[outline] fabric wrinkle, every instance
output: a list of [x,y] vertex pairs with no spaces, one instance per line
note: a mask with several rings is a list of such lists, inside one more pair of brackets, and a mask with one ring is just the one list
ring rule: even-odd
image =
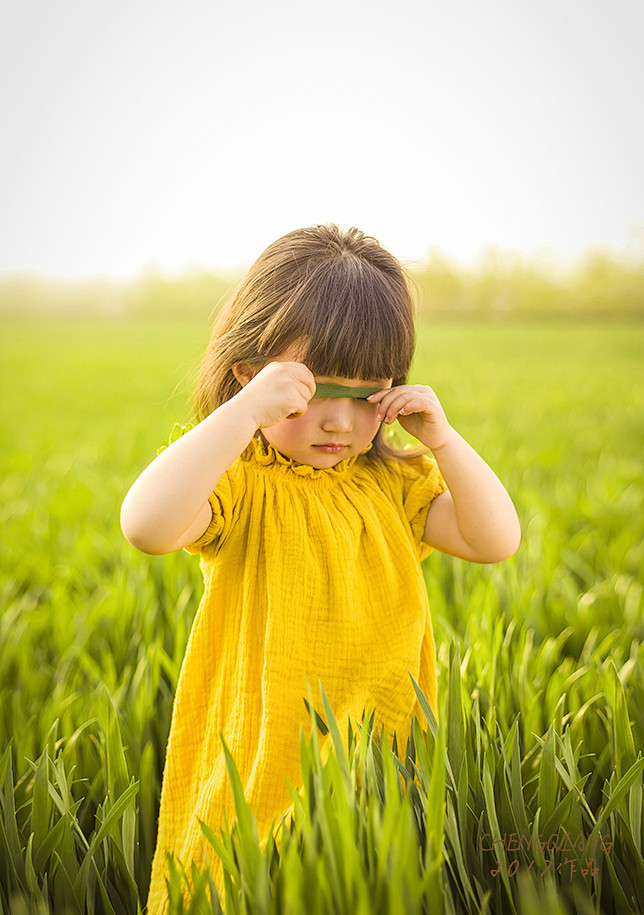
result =
[[218,834],[226,817],[231,827],[235,813],[220,735],[233,756],[262,842],[293,806],[288,785],[300,786],[300,728],[310,735],[307,680],[313,691],[316,711],[324,717],[319,687],[321,683],[344,734],[347,717],[359,721],[366,706],[374,706],[390,740],[395,730],[403,750],[413,714],[422,715],[408,672],[421,684],[436,715],[435,649],[425,582],[419,561],[432,550],[422,539],[422,523],[432,499],[447,488],[434,459],[426,456],[413,464],[376,461],[368,454],[372,446],[326,470],[300,464],[255,437],[217,484],[210,500],[214,515],[205,533],[185,550],[199,555],[205,588],[189,638],[177,685],[164,769],[157,841],[148,900],[148,915],[168,912],[164,851],[175,849],[188,873],[192,861],[200,870],[209,862],[217,890],[223,894],[223,868],[213,850],[204,848],[198,817]]

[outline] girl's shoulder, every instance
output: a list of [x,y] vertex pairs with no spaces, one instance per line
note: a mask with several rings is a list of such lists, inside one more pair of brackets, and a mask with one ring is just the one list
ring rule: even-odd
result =
[[438,466],[436,460],[429,452],[401,458],[397,458],[392,456],[375,454],[371,452],[369,456],[369,462],[373,467],[375,472],[387,477],[411,481],[424,476]]
[[370,462],[375,476],[382,487],[394,490],[401,494],[403,502],[431,499],[447,489],[447,485],[441,473],[436,460],[430,453],[425,453],[406,460],[400,460],[390,457],[373,457]]
[[183,424],[175,423],[167,440],[158,447],[157,452],[157,456],[159,455],[172,444],[182,436],[195,427],[195,424],[191,423]]

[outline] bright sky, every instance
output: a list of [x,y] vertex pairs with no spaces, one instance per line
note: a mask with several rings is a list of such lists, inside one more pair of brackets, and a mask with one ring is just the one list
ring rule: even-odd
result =
[[56,276],[130,276],[152,266],[171,273],[193,268],[235,269],[249,264],[269,242],[293,228],[325,220],[362,227],[412,266],[434,247],[461,264],[474,261],[487,246],[558,259],[574,258],[593,244],[632,254],[644,239],[644,124],[642,47],[644,4],[641,0],[331,0],[314,4],[303,0],[109,0],[21,0],[4,5],[0,25],[0,272],[28,269]]

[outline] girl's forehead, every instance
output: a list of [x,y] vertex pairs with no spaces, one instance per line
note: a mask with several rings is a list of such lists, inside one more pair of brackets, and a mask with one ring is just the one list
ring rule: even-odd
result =
[[[338,385],[345,387],[376,387],[380,389],[390,387],[393,380],[392,378],[359,379],[325,375],[320,375],[314,374],[316,383]],[[283,361],[302,361],[306,350],[304,341],[294,341],[279,358]]]

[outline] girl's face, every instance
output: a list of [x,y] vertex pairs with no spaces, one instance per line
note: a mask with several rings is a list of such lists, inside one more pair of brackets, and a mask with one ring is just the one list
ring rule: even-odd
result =
[[[308,403],[307,412],[300,417],[285,419],[270,427],[262,429],[265,439],[279,451],[298,462],[322,469],[332,467],[344,460],[363,451],[376,435],[380,424],[376,417],[378,406],[362,399],[347,397],[332,398],[312,398]],[[391,387],[392,379],[357,380],[325,376],[315,376],[316,383],[330,383],[353,387]],[[334,444],[342,447],[324,450]]]
[[[372,442],[381,424],[376,418],[378,406],[365,400],[351,397],[313,398],[309,400],[307,412],[296,418],[287,418],[272,426],[261,430],[267,441],[280,452],[300,463],[307,464],[319,469],[329,469],[344,460],[360,453]],[[390,388],[394,379],[352,379],[329,376],[315,376],[316,383],[329,383],[352,387],[367,387]],[[297,358],[287,353],[274,361],[291,361]],[[322,450],[321,446],[340,445],[339,450]]]

